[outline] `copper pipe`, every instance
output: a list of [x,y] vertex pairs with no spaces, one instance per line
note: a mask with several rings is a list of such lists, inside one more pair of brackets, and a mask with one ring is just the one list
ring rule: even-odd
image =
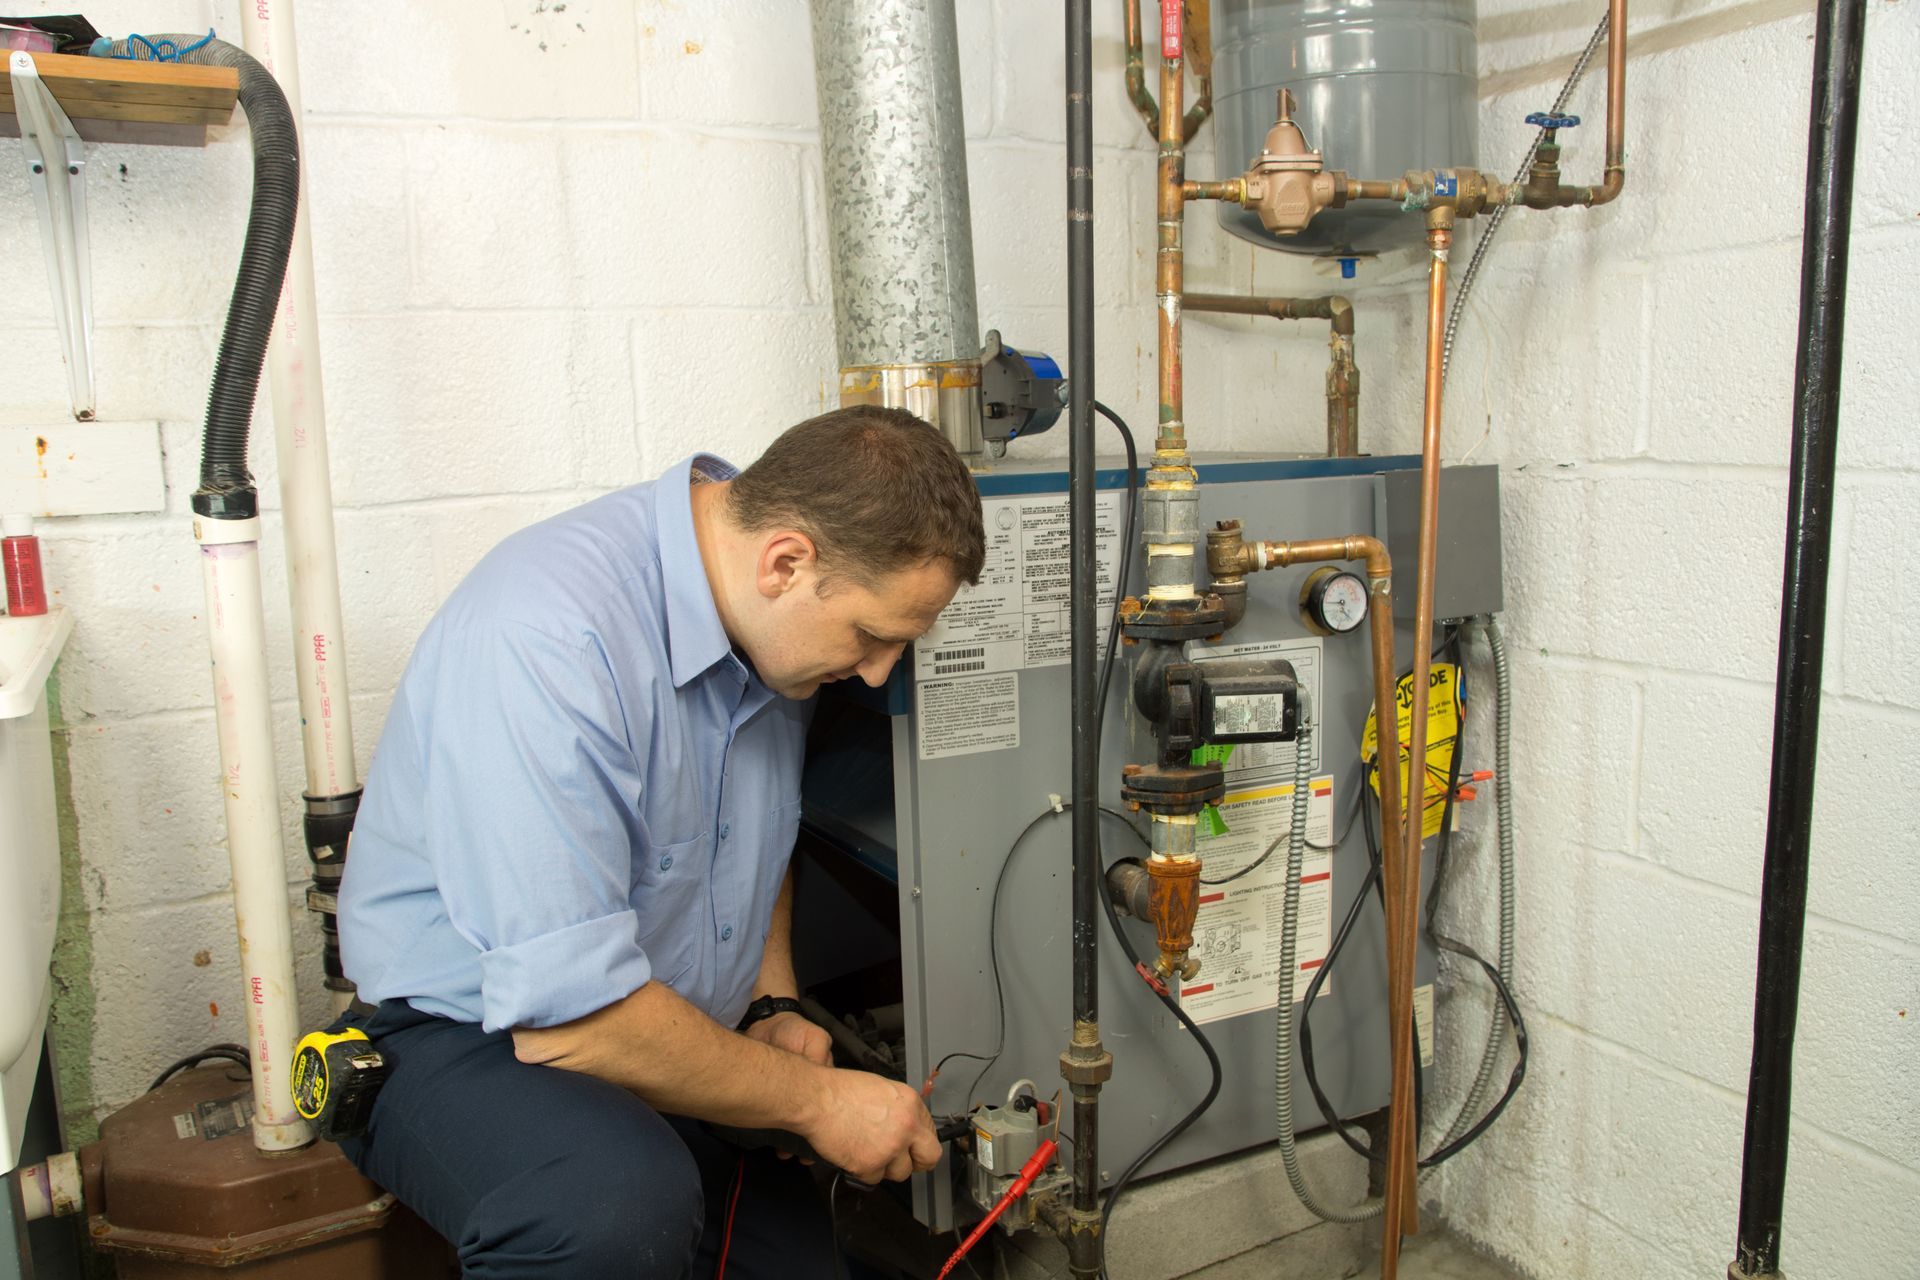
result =
[[1358,457],[1358,421],[1359,373],[1354,357],[1354,312],[1350,300],[1338,295],[1302,298],[1243,295],[1184,294],[1183,309],[1192,311],[1270,317],[1277,319],[1325,319],[1331,322],[1331,356],[1326,380],[1328,457]]
[[1413,1078],[1412,1012],[1421,873],[1420,861],[1425,803],[1430,657],[1438,523],[1442,397],[1441,367],[1446,315],[1446,293],[1453,210],[1443,206],[1428,210],[1429,286],[1418,548],[1416,567],[1408,763],[1404,825],[1395,855],[1387,859],[1389,1011],[1393,1054],[1381,1280],[1395,1280],[1402,1235],[1418,1231],[1415,1183],[1417,1164]]
[[1158,351],[1159,428],[1155,450],[1174,465],[1185,465],[1186,447],[1184,428],[1181,335],[1181,299],[1183,275],[1183,222],[1184,140],[1179,120],[1183,89],[1183,60],[1176,51],[1174,57],[1163,57],[1161,67],[1161,93],[1162,109],[1159,140],[1157,218],[1158,243],[1156,264]]
[[1376,181],[1355,179],[1347,179],[1345,185],[1345,198],[1349,201],[1361,199],[1375,199],[1403,201],[1407,193],[1407,183],[1402,179]]
[[1590,207],[1608,203],[1619,195],[1624,185],[1624,97],[1626,66],[1626,0],[1610,0],[1606,157],[1603,183],[1586,202]]
[[1131,100],[1151,136],[1159,138],[1160,110],[1145,82],[1143,45],[1139,6],[1141,0],[1120,0],[1123,6],[1126,55],[1126,86]]
[[[1210,0],[1187,0],[1184,26],[1189,55],[1193,63],[1198,92],[1194,103],[1182,120],[1182,140],[1190,143],[1212,112],[1212,94],[1210,27]],[[1126,56],[1126,85],[1130,99],[1151,137],[1159,138],[1161,112],[1146,84],[1142,30],[1138,0],[1122,0]]]
[[1184,181],[1182,190],[1183,198],[1188,201],[1209,200],[1219,200],[1237,204],[1245,204],[1245,179],[1232,179],[1215,182]]

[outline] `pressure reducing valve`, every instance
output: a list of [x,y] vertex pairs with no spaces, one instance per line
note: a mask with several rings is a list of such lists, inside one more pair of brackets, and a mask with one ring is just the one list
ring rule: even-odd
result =
[[[1047,1105],[1026,1094],[1019,1094],[1007,1107],[983,1106],[973,1114],[973,1152],[969,1175],[969,1193],[982,1210],[991,1209],[1015,1182],[1044,1139],[1052,1135],[1055,1123],[1043,1114]],[[1008,1205],[997,1224],[1010,1233],[1034,1227],[1037,1202],[1071,1187],[1071,1175],[1056,1167],[1039,1174],[1026,1193]]]

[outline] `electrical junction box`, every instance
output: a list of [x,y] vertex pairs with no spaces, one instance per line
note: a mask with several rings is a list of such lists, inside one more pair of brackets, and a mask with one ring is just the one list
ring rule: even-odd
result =
[[[1070,795],[1067,478],[1063,460],[1007,460],[978,474],[989,547],[981,583],[964,589],[878,691],[849,680],[822,690],[803,785],[803,833],[796,865],[795,958],[801,982],[841,1014],[884,1006],[902,1030],[906,1080],[917,1088],[947,1054],[994,1055],[1000,1023],[994,964],[1004,993],[1005,1041],[989,1070],[976,1058],[952,1058],[935,1081],[930,1106],[938,1116],[1001,1100],[1022,1076],[1054,1087],[1070,1031],[1070,819],[1051,798]],[[1362,775],[1359,742],[1372,703],[1367,629],[1321,636],[1301,617],[1301,589],[1314,564],[1249,575],[1246,618],[1217,642],[1188,644],[1187,658],[1285,658],[1315,709],[1308,839],[1334,851],[1306,850],[1295,996],[1302,995],[1367,872],[1368,858],[1354,803]],[[1202,892],[1192,953],[1203,969],[1179,994],[1222,1058],[1225,1083],[1213,1107],[1142,1172],[1161,1172],[1274,1141],[1274,1012],[1285,849],[1251,874]],[[1389,533],[1389,486],[1417,476],[1417,458],[1198,457],[1202,521],[1241,518],[1249,538],[1277,540]],[[1100,1030],[1115,1063],[1101,1101],[1102,1169],[1115,1174],[1201,1099],[1209,1080],[1204,1055],[1130,968],[1100,922]],[[1383,925],[1378,907],[1365,909],[1313,1009],[1317,1077],[1342,1117],[1384,1108],[1389,1088]],[[1220,829],[1199,840],[1206,880],[1250,864],[1291,822],[1294,740],[1238,744],[1228,757]],[[1145,852],[1118,800],[1122,765],[1155,759],[1154,731],[1132,706],[1130,648],[1122,645],[1109,696],[1100,770],[1104,862]],[[1096,474],[1102,647],[1113,604],[1124,515],[1125,471],[1104,465]],[[938,1231],[956,1224],[954,1172],[945,1164],[912,1180],[915,1217]],[[1498,568],[1497,489],[1490,517],[1442,552]],[[1322,1125],[1295,1059],[1298,1124],[1303,1132]],[[1404,672],[1415,649],[1409,619],[1396,618],[1396,657]],[[1155,951],[1151,926],[1123,918],[1141,954]],[[1432,984],[1436,960],[1423,938],[1415,982]],[[1135,552],[1131,591],[1142,590],[1142,557]]]

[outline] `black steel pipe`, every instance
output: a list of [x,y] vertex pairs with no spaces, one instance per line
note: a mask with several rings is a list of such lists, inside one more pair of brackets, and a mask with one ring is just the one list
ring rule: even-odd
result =
[[1103,877],[1098,845],[1098,810],[1097,594],[1093,420],[1094,372],[1091,0],[1070,0],[1066,6],[1065,41],[1069,362],[1069,420],[1072,863],[1072,1039],[1063,1058],[1063,1071],[1072,1086],[1074,1126],[1073,1201],[1068,1227],[1069,1266],[1075,1277],[1097,1277],[1102,1266],[1098,1206],[1098,1095],[1108,1062],[1098,1036],[1097,934]]
[[1866,0],[1826,0],[1817,7],[1812,104],[1805,208],[1799,333],[1770,791],[1763,877],[1752,1061],[1748,1094],[1736,1258],[1728,1270],[1733,1280],[1779,1277],[1780,1240],[1788,1158],[1792,1067],[1809,866],[1837,443],[1846,277]]

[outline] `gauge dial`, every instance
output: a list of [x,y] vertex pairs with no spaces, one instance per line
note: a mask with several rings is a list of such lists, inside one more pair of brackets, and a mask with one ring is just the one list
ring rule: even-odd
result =
[[1365,582],[1353,573],[1324,566],[1308,577],[1302,589],[1301,603],[1304,619],[1310,628],[1323,634],[1345,634],[1356,630],[1367,617],[1368,593]]

